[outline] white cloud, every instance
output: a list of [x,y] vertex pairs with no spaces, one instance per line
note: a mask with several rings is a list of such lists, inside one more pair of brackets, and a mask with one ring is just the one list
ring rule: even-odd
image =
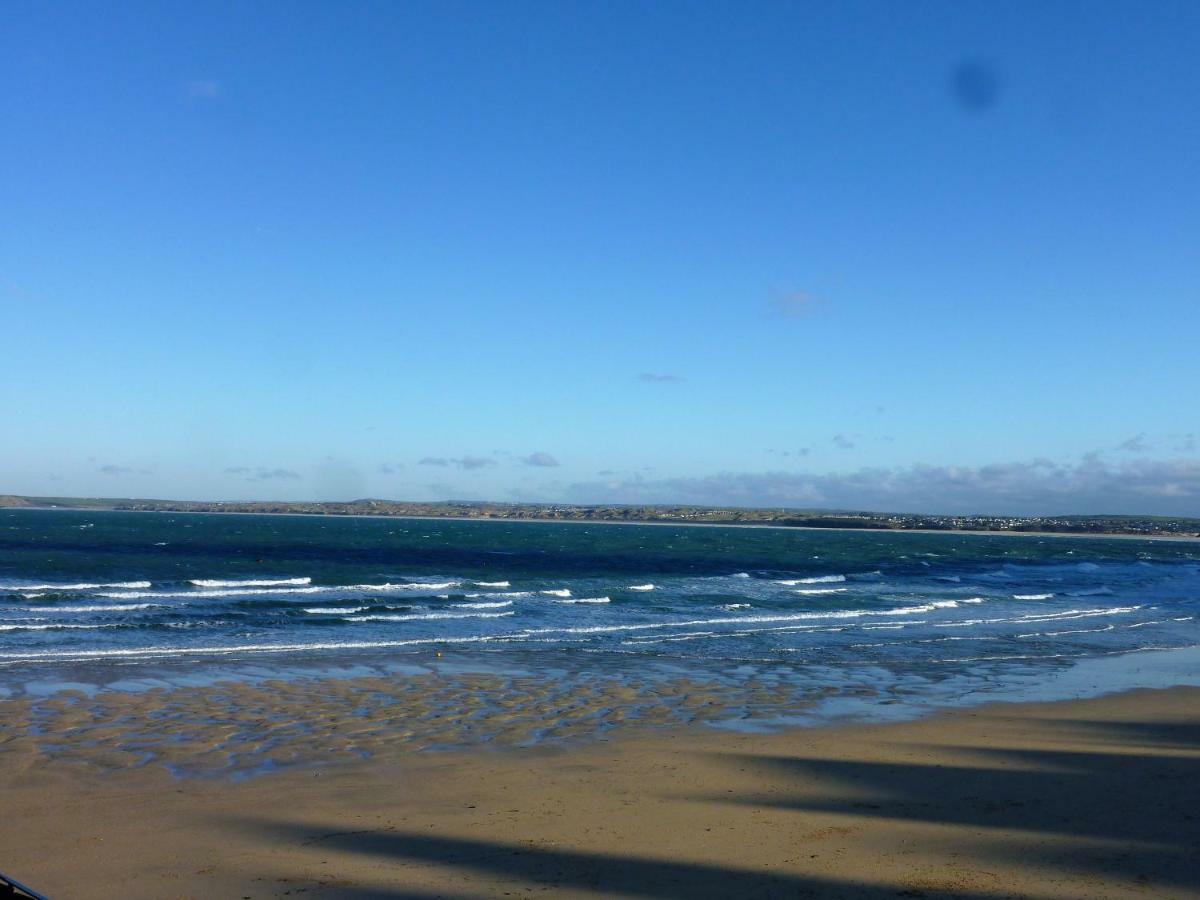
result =
[[187,92],[189,97],[195,99],[212,99],[217,97],[220,92],[220,85],[217,81],[209,79],[200,79],[187,82]]
[[425,457],[419,460],[418,465],[445,467],[454,466],[464,470],[474,470],[497,465],[496,459],[488,457],[467,455],[459,458],[433,457]]
[[1143,432],[1129,438],[1118,445],[1117,449],[1132,453],[1141,453],[1152,449],[1147,442],[1147,434]]
[[292,480],[301,478],[300,474],[292,470],[278,467],[274,468],[261,467],[253,468],[245,466],[233,466],[225,469],[224,474],[244,476],[249,481],[282,480]]
[[818,298],[807,292],[797,291],[775,297],[771,302],[771,306],[774,312],[780,315],[791,318],[803,318],[812,314],[820,302]]
[[527,466],[540,467],[556,467],[560,465],[557,459],[548,453],[539,451],[522,458],[522,462]]
[[817,508],[940,513],[1055,514],[1143,513],[1186,516],[1200,514],[1200,459],[1136,460],[1113,466],[1093,454],[1076,463],[1058,463],[1045,459],[971,467],[922,465],[896,468],[865,468],[845,473],[813,474],[786,472],[725,472],[707,476],[658,479],[631,477],[572,484],[567,493],[574,502],[646,503]]

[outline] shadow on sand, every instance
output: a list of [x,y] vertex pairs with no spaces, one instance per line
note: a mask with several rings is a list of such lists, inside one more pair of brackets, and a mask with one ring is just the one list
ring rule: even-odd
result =
[[[854,897],[872,900],[902,896],[935,898],[991,896],[980,893],[913,892],[783,873],[569,850],[387,830],[367,833],[314,835],[311,828],[285,825],[260,825],[279,839],[291,843],[319,844],[323,850],[371,856],[400,863],[432,864],[472,873],[483,878],[466,882],[476,886],[480,896],[494,896],[502,892],[495,883],[517,881],[554,890],[588,890],[611,895],[653,898]],[[359,899],[422,896],[473,896],[452,891],[428,895],[372,890],[339,889],[335,896]],[[520,894],[522,886],[505,884],[503,888]]]
[[[624,855],[387,829],[362,832],[320,832],[318,826],[248,820],[240,823],[269,840],[384,862],[388,882],[404,884],[404,866],[437,866],[465,890],[431,894],[345,888],[329,895],[359,900],[427,896],[489,896],[505,890],[587,891],[646,898],[747,897],[964,898],[1018,896],[1089,896],[1088,883],[1171,897],[1200,894],[1200,727],[1184,724],[1044,720],[1047,726],[1070,733],[1072,748],[1095,746],[1096,750],[1012,749],[974,746],[929,748],[929,759],[954,757],[954,763],[917,762],[889,763],[782,755],[722,754],[706,758],[754,776],[762,793],[671,796],[658,801],[738,806],[901,823],[952,826],[943,836],[958,871],[1004,864],[1036,868],[1052,879],[1070,879],[1053,892],[1027,893],[1014,886],[1000,891],[960,885],[877,884],[882,872],[847,872],[844,881],[790,872],[652,859],[653,853]],[[906,745],[921,755],[921,745]]]

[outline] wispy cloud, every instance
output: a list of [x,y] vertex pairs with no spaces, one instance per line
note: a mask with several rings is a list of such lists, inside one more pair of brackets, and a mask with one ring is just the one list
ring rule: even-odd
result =
[[539,451],[521,458],[521,462],[526,466],[539,467],[556,467],[560,465],[559,461],[549,453]]
[[1147,441],[1147,434],[1143,432],[1129,438],[1117,445],[1117,449],[1127,452],[1134,453],[1141,453],[1150,450],[1151,448]]
[[855,442],[848,436],[841,434],[836,434],[831,438],[831,442],[837,449],[844,450],[853,450],[856,446]]
[[251,476],[253,480],[286,480],[301,479],[301,474],[295,471],[283,468],[260,468]]
[[811,315],[819,304],[819,299],[809,292],[797,291],[775,296],[771,301],[771,308],[776,314],[790,318],[802,318]]
[[650,503],[818,508],[945,513],[1048,514],[1138,513],[1193,516],[1200,507],[1200,459],[1153,460],[1137,459],[1114,466],[1094,453],[1077,462],[1056,462],[1045,459],[970,467],[924,465],[896,468],[866,468],[844,473],[811,474],[788,472],[725,472],[707,476],[648,480],[636,477],[572,484],[567,496],[577,502]]
[[436,457],[425,457],[418,461],[418,465],[445,467],[453,466],[465,470],[474,470],[497,465],[496,460],[490,457],[466,455],[458,458]]
[[476,456],[465,456],[450,462],[465,470],[474,470],[497,465],[496,460],[490,457]]
[[188,96],[193,99],[212,99],[217,97],[220,93],[220,86],[219,82],[209,79],[199,79],[188,81],[186,87]]
[[122,465],[110,464],[106,464],[99,467],[99,471],[104,474],[112,476],[143,475],[149,475],[153,473],[148,469],[131,467]]
[[675,374],[663,373],[642,372],[637,375],[637,379],[643,382],[656,383],[680,383],[686,380],[683,377]]
[[393,475],[397,474],[404,469],[404,463],[384,463],[380,463],[378,467],[378,473],[385,475]]
[[224,470],[225,474],[245,477],[249,481],[284,480],[292,480],[301,478],[300,474],[295,471],[278,467],[274,468],[262,467],[232,466]]

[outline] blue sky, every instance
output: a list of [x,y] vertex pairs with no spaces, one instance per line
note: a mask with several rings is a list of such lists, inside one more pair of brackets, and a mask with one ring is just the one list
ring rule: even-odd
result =
[[0,336],[4,350],[0,493],[282,499],[377,497],[770,504],[1002,512],[1110,511],[1200,513],[1200,120],[1197,3],[413,3],[89,4],[13,2],[0,35]]

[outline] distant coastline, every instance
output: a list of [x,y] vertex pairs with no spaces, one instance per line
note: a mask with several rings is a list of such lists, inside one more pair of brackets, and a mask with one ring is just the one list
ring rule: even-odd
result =
[[258,501],[192,501],[110,498],[77,498],[0,495],[0,509],[55,510],[306,516],[322,516],[492,522],[569,523],[688,526],[887,532],[978,534],[982,536],[1010,535],[1200,540],[1200,519],[1125,515],[1024,516],[948,515],[756,508],[649,505],[512,504],[481,502],[418,503],[364,499],[350,502]]

